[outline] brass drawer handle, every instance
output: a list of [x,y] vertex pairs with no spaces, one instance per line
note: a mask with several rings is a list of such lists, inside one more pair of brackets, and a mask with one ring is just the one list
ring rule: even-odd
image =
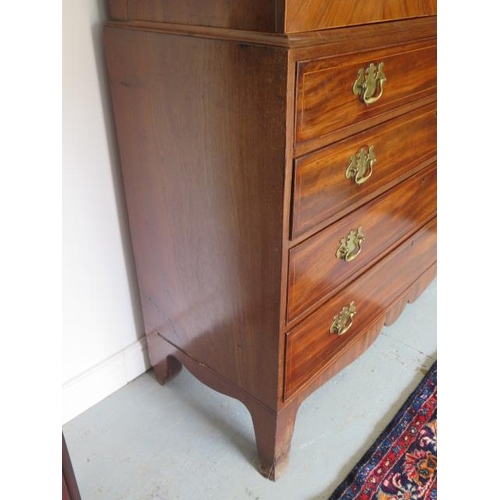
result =
[[361,101],[368,105],[376,102],[383,96],[383,87],[386,81],[386,77],[383,71],[384,63],[382,62],[376,66],[372,63],[366,68],[360,68],[358,71],[358,76],[352,87],[354,95],[359,95]]
[[350,161],[345,174],[347,179],[352,178],[357,185],[361,185],[367,181],[371,176],[373,172],[373,166],[376,161],[376,157],[374,151],[374,146],[372,145],[367,148],[363,147],[359,150],[357,154],[350,156]]
[[345,260],[347,263],[353,260],[360,254],[362,242],[365,240],[365,236],[362,230],[362,226],[359,226],[357,230],[351,230],[347,237],[341,239],[340,244],[337,250],[336,255],[337,258]]
[[338,314],[333,318],[333,322],[330,328],[330,333],[337,333],[339,336],[345,334],[351,327],[353,323],[353,319],[357,312],[356,307],[354,301],[352,301],[349,306],[344,307],[339,314]]

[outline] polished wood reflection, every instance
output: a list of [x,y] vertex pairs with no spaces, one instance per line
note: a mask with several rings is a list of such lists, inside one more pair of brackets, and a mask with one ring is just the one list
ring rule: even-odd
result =
[[[432,13],[435,1],[381,2],[388,7],[383,18],[394,22],[324,29],[317,18],[319,5],[329,26],[379,20],[379,6],[370,1],[363,11],[348,3],[309,1],[310,13],[304,17],[299,1],[248,0],[108,0],[112,21],[105,26],[104,40],[128,216],[150,360],[158,383],[166,383],[184,367],[207,386],[242,402],[253,418],[260,473],[274,481],[286,469],[297,412],[304,398],[368,349],[384,324],[394,320],[407,302],[415,299],[435,275],[436,151],[436,17],[408,18]],[[360,68],[384,61],[387,78],[382,98],[368,107],[351,89]],[[372,144],[377,157],[372,177],[361,186],[344,177],[351,154]],[[336,257],[339,241],[361,226],[366,237],[359,255],[349,263]],[[354,299],[357,311],[352,326],[343,336],[328,333],[334,316]]]

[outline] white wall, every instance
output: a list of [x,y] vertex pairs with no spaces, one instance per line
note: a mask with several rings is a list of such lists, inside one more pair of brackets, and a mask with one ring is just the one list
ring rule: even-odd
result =
[[143,372],[147,369],[143,329],[120,178],[102,43],[102,27],[107,15],[105,0],[64,0],[63,5],[63,139],[63,368],[63,424]]

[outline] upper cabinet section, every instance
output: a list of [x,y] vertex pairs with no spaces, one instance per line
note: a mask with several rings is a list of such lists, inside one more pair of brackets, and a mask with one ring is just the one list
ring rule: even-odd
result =
[[[264,32],[280,32],[276,23],[277,18],[276,3],[285,0],[108,0],[110,16],[112,20],[161,22],[195,26],[202,26]],[[283,18],[282,12],[278,17]]]
[[274,33],[294,33],[394,20],[434,15],[437,13],[437,0],[367,0],[363,2],[354,2],[350,0],[108,0],[110,15],[113,20],[162,22],[185,25],[202,26]]
[[401,19],[437,15],[437,0],[368,0],[364,1],[340,0],[282,0],[286,2],[285,25],[285,31],[289,33],[300,32],[371,23]]

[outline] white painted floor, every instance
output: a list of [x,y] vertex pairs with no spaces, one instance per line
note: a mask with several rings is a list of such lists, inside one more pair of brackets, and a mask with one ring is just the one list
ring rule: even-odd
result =
[[416,302],[408,306],[395,324],[384,329],[370,349],[357,360],[308,398],[300,408],[293,437],[289,469],[276,483],[264,479],[256,470],[257,458],[250,416],[242,404],[205,387],[185,370],[162,388],[154,379],[151,372],[144,374],[67,424],[63,428],[83,500],[196,500],[201,499],[234,500],[326,500],[387,424],[436,359],[436,280]]

